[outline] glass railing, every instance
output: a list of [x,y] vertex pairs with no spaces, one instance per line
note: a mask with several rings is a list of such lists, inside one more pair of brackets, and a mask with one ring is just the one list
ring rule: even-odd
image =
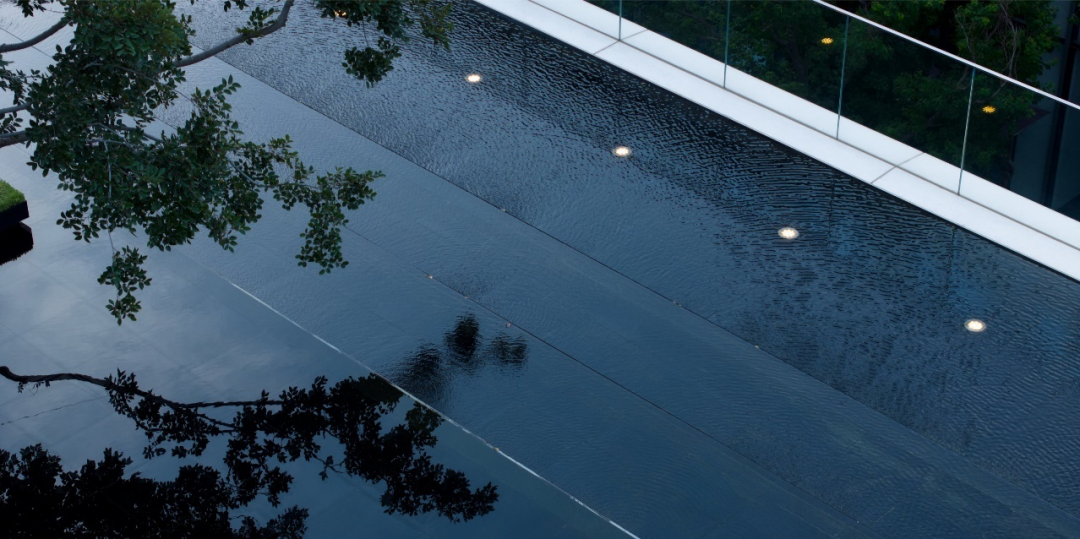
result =
[[[846,90],[841,112],[842,117],[892,138],[955,167],[957,186],[964,154],[964,138],[972,71],[966,64],[935,52],[898,34],[889,32],[846,15],[848,27],[844,45],[847,51],[843,84]],[[844,133],[842,123],[836,137],[849,142],[859,133]],[[818,4],[806,2],[810,7],[822,9]]]
[[[760,80],[817,106],[781,113],[840,140],[869,151],[868,128],[910,148],[893,154],[912,162],[893,162],[965,197],[978,198],[990,182],[1080,220],[1080,152],[1069,150],[1080,146],[1080,105],[997,73],[820,0],[786,1],[697,0],[588,0],[620,17],[620,38],[633,47],[636,34],[625,31],[627,20],[716,60],[722,73],[707,77],[729,90],[770,107],[760,96]],[[896,149],[905,147],[888,141]]]
[[[844,65],[844,38],[845,22],[843,16],[828,10],[824,10],[809,2],[730,2],[729,47],[727,55],[731,67],[793,94],[836,114],[840,103],[841,75]],[[773,34],[786,36],[782,42],[772,38]]]

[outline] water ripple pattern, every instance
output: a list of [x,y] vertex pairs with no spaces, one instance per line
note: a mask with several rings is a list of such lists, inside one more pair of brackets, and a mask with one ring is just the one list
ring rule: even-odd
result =
[[[1004,479],[1076,516],[1080,511],[1080,284],[1064,277],[605,64],[468,3],[454,3],[453,51],[436,50],[417,37],[386,80],[370,90],[352,80],[340,66],[342,50],[363,40],[300,8],[285,31],[252,47],[237,47],[220,56],[226,61],[723,328]],[[712,433],[742,454],[837,507],[859,505],[861,493],[827,483],[837,478],[800,465],[801,442],[795,430],[785,440],[749,424],[743,429]],[[197,14],[199,45],[213,43],[238,25],[209,2],[180,8]],[[482,296],[495,280],[482,269],[464,267],[439,278],[465,295]],[[987,321],[988,331],[973,335],[962,326],[970,317]],[[776,230],[790,226],[800,231],[797,241],[782,240]],[[634,150],[631,159],[614,158],[612,149],[622,144]],[[474,71],[484,76],[482,84],[468,85],[463,78]],[[928,485],[915,482],[908,486],[914,493]]]

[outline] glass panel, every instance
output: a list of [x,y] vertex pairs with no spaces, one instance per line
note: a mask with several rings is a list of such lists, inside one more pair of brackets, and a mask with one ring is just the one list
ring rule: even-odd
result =
[[1063,105],[1056,105],[1064,111],[1060,127],[1060,138],[1056,141],[1058,155],[1057,162],[1052,181],[1052,208],[1073,218],[1080,220],[1080,152],[1075,151],[1080,145],[1080,111]]
[[[835,113],[839,102],[839,85],[844,46],[845,16],[809,2],[763,1],[733,1],[731,15],[730,66],[780,88]],[[748,88],[735,85],[732,89],[743,94]],[[833,116],[830,132],[835,128],[835,116]]]
[[1046,203],[1046,180],[1052,155],[1054,126],[1064,107],[1029,90],[984,72],[978,72],[973,92],[970,124],[964,164],[966,182],[969,173],[1011,190],[1039,203]]
[[[959,167],[970,91],[971,71],[966,65],[855,19],[851,19],[848,34],[848,43],[842,112],[841,116]],[[839,138],[858,146],[865,144],[861,130],[840,128]],[[941,180],[955,185],[959,174]]]
[[725,46],[725,29],[728,5],[727,0],[678,0],[666,1],[644,0],[624,0],[622,9],[625,19],[638,24],[654,32],[723,62]]
[[[597,17],[596,13],[590,14],[580,12],[576,9],[572,9],[573,14],[567,14],[571,18],[578,19],[578,22],[596,29],[605,33],[613,38],[621,38],[625,30],[622,26],[622,19],[617,16],[615,17],[603,16]],[[622,12],[622,6],[623,0],[584,0],[602,9],[616,15]],[[556,11],[563,10],[562,8],[552,8]],[[578,18],[582,16],[586,18]]]
[[621,0],[587,0],[588,3],[595,5],[615,14],[620,14],[620,7],[619,5]]
[[[986,176],[980,175],[1021,195],[1034,201],[1045,204],[1049,186],[1048,181],[1053,175],[1053,164],[1055,157],[1059,118],[1064,112],[1065,107],[1049,99],[1036,100],[1032,107],[1030,116],[1021,118],[1017,125],[1010,145],[1007,149],[1011,158],[1011,176],[1007,169],[1000,171],[998,175],[1008,175],[1007,181],[1003,182],[992,174]],[[975,163],[964,168],[977,174]],[[972,110],[974,114],[982,107],[978,107]]]
[[[1051,179],[1052,207],[1057,210],[1075,219],[1080,218],[1080,153],[1068,149],[1080,148],[1080,110],[1062,105],[1057,105],[1062,112],[1055,126],[1055,135],[1054,146],[1057,156],[1051,167],[1053,174]],[[1068,97],[1072,103],[1080,103],[1080,54],[1070,64],[1066,64],[1070,69],[1066,80]]]

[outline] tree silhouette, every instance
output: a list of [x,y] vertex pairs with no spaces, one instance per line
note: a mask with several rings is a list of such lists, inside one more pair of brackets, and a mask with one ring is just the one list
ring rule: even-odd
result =
[[[231,511],[247,506],[261,496],[277,508],[295,478],[278,465],[302,459],[322,463],[321,478],[335,471],[386,485],[380,500],[387,513],[412,515],[433,511],[457,523],[491,512],[499,494],[491,483],[474,490],[463,473],[433,462],[426,450],[438,443],[433,431],[442,423],[436,412],[418,403],[406,413],[404,421],[384,430],[381,418],[394,411],[403,393],[376,375],[342,380],[331,386],[325,377],[318,377],[307,390],[291,386],[273,400],[265,390],[257,400],[180,403],[140,388],[133,374],[122,372],[104,379],[76,373],[19,375],[0,365],[0,376],[17,383],[20,392],[28,385],[40,387],[61,381],[75,381],[103,387],[115,411],[133,421],[149,440],[143,457],[202,455],[211,441],[222,436],[228,439],[223,472],[201,465],[183,466],[173,481],[160,481],[124,473],[132,460],[107,448],[101,461],[89,461],[78,471],[62,471],[60,460],[39,446],[25,447],[16,455],[0,449],[0,519],[10,537],[240,537],[249,538],[302,537],[306,529],[307,509],[292,506],[262,526],[250,517],[241,517],[239,527],[232,527]],[[328,440],[335,440],[341,447],[333,452],[322,446]],[[235,412],[232,419],[221,419],[223,410]]]
[[200,465],[182,467],[174,481],[159,481],[125,473],[125,468],[133,461],[107,448],[100,462],[90,460],[77,471],[63,471],[58,457],[51,455],[39,445],[24,448],[16,455],[0,449],[0,518],[4,522],[5,538],[105,537],[142,538],[301,538],[305,531],[306,510],[293,507],[261,526],[251,517],[242,517],[239,529],[232,527],[229,511],[240,507],[228,482],[216,470]]

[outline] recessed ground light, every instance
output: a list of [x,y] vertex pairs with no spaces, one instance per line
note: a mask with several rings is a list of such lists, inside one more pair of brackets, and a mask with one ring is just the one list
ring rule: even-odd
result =
[[969,319],[964,324],[966,329],[970,331],[975,333],[982,332],[986,329],[986,325],[983,321],[976,319]]
[[992,114],[997,111],[996,107],[995,107],[991,105],[986,105],[988,106],[984,106],[981,110],[985,113],[988,114]]
[[799,236],[799,232],[795,228],[789,227],[785,227],[778,230],[778,235],[782,238],[790,240],[795,239]]
[[477,83],[481,82],[482,78],[479,74],[474,73],[466,76],[466,80],[471,83]]
[[621,157],[627,157],[631,155],[631,151],[628,147],[624,146],[618,146],[613,151],[614,155]]
[[826,37],[821,39],[821,43],[827,45],[831,44],[835,41],[830,37]]

